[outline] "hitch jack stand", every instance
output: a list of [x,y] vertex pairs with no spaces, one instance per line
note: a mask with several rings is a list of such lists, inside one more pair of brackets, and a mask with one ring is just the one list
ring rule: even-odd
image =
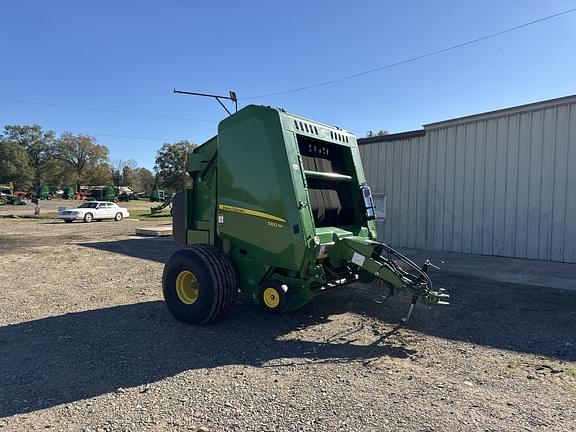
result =
[[[401,320],[403,323],[407,323],[410,319],[419,296],[413,295],[411,301],[407,316]],[[421,269],[422,272],[427,273],[429,267],[432,267],[438,269],[440,268],[436,266],[431,263],[430,260],[426,260]]]
[[415,295],[413,295],[411,301],[407,316],[404,318],[402,320],[403,323],[407,323],[410,319],[414,309],[416,303],[418,299],[419,298]]

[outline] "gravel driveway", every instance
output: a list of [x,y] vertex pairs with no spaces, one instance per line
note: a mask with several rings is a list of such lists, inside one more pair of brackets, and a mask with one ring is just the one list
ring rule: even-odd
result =
[[278,317],[267,316],[251,305],[237,304],[228,318],[212,326],[197,328],[175,322],[162,302],[160,278],[164,262],[177,247],[171,238],[136,238],[133,229],[150,224],[135,221],[66,224],[54,221],[0,219],[0,258],[3,272],[0,281],[0,431],[64,430],[69,431],[568,431],[576,429],[576,292],[509,283],[444,270],[433,272],[433,280],[447,288],[453,298],[451,306],[427,308],[419,304],[409,324],[398,326],[408,307],[408,298],[398,295],[383,305],[373,303],[369,287],[359,285],[331,291],[300,310]]

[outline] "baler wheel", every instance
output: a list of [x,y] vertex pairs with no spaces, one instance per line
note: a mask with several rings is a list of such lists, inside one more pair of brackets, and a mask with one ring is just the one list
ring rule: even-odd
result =
[[262,308],[267,312],[273,314],[281,314],[286,310],[288,303],[288,290],[286,285],[274,280],[266,280],[260,285],[259,298],[259,302]]
[[185,249],[180,249],[173,254],[165,266],[163,274],[163,295],[170,312],[180,321],[196,325],[205,325],[219,320],[230,310],[238,295],[238,279],[236,271],[229,257],[220,250],[211,245],[197,244]]

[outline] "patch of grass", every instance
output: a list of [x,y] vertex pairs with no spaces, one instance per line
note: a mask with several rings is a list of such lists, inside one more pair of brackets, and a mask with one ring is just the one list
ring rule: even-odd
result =
[[172,216],[170,214],[168,209],[164,211],[153,215],[152,216],[150,210],[130,210],[130,218],[138,219],[144,221],[168,221],[172,220]]
[[569,368],[565,368],[564,371],[567,375],[572,376],[574,378],[576,378],[576,367],[567,367]]

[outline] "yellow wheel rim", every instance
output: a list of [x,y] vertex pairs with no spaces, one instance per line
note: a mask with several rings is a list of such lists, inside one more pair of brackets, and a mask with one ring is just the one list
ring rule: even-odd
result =
[[276,289],[274,288],[266,288],[263,293],[263,300],[265,305],[269,308],[274,309],[278,307],[280,303],[280,295]]
[[176,291],[177,295],[181,302],[185,304],[190,305],[196,302],[198,298],[199,294],[199,287],[197,279],[195,275],[191,271],[184,270],[179,273],[176,279]]

